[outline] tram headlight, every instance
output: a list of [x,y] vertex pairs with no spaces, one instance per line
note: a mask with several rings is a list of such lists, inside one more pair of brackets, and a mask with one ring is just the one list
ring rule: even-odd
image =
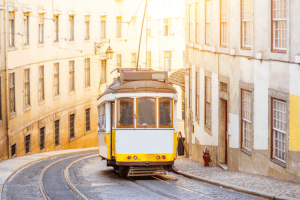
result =
[[137,158],[136,154],[134,157],[133,155],[133,159],[136,160]]
[[164,155],[162,155],[162,159],[166,159],[166,156]]
[[130,154],[127,158],[127,159],[131,159],[131,158]]
[[160,156],[158,155],[155,157],[158,159],[160,159]]

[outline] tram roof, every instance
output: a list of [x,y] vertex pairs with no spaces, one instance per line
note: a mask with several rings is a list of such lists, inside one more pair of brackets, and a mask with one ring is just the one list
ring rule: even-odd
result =
[[[103,96],[110,93],[177,93],[176,89],[172,86],[168,84],[168,73],[164,71],[137,71],[121,70],[123,71],[119,71],[121,75],[117,78],[113,80],[115,81],[106,88],[106,90],[97,98],[99,99]],[[160,77],[159,79],[154,77]]]

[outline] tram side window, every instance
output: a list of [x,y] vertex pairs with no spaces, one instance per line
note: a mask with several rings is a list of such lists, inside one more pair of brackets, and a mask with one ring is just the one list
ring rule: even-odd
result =
[[172,127],[172,100],[168,99],[159,99],[159,117],[160,127]]
[[134,100],[132,99],[119,99],[118,102],[118,127],[132,127],[134,126],[133,121],[133,110]]
[[141,99],[137,99],[138,107],[137,105],[138,115],[138,126],[141,127],[154,127],[156,126],[155,117],[155,99],[147,98],[139,98]]
[[105,108],[105,104],[104,104],[100,106],[98,106],[98,132],[105,132],[106,128],[106,121]]

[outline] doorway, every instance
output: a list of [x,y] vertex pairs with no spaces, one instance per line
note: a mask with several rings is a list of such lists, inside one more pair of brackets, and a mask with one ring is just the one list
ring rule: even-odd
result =
[[227,164],[228,154],[228,131],[228,120],[227,115],[228,117],[227,106],[227,100],[220,98],[219,105],[219,157],[219,164]]

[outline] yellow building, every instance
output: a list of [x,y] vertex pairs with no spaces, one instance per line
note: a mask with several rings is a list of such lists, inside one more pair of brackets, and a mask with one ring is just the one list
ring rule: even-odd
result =
[[[84,147],[97,146],[97,118],[96,99],[113,80],[117,73],[110,73],[115,67],[137,67],[138,44],[144,10],[143,5],[138,9],[141,1],[99,0],[77,1],[57,0],[50,1],[46,0],[33,1],[27,0],[1,0],[0,5],[0,27],[1,31],[0,40],[1,115],[0,122],[0,159],[32,153],[55,150]],[[153,0],[149,2],[143,34],[139,66],[144,67],[173,71],[182,67],[184,52],[184,38],[182,22],[183,17],[178,18],[178,13],[182,14],[184,10],[182,2],[162,1]],[[105,53],[110,45],[114,53],[111,60]],[[168,6],[170,11],[157,15],[157,8],[165,11]]]

